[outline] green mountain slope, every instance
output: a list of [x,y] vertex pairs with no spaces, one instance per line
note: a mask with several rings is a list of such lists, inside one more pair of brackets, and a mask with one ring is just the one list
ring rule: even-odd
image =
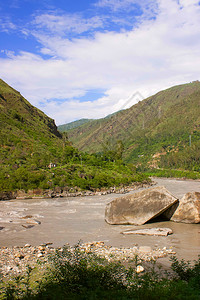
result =
[[60,125],[59,124],[58,129],[60,132],[64,132],[68,130],[76,128],[80,126],[93,120],[94,119],[79,119],[81,120],[74,121],[66,124]]
[[[58,126],[58,130],[61,132],[65,132],[69,130],[74,129],[83,125],[91,121],[96,121],[93,119],[79,119],[81,120],[77,120],[66,124],[60,125]],[[101,120],[106,119],[108,119],[112,117],[119,112],[115,112],[115,113],[110,114],[106,116],[107,117],[101,119]]]
[[99,152],[116,147],[117,141],[121,140],[124,145],[124,157],[126,161],[137,163],[145,163],[149,162],[153,163],[154,159],[153,155],[157,155],[175,151],[180,151],[189,145],[189,137],[191,134],[192,145],[197,144],[200,139],[200,82],[196,81],[191,83],[176,86],[160,92],[140,102],[128,109],[119,112],[110,118],[106,119],[95,120],[89,123],[85,124],[78,128],[68,131],[68,137],[79,149],[91,152]]
[[18,92],[5,83],[4,81],[0,80],[0,200],[15,197],[18,190],[24,190],[29,195],[44,195],[46,198],[45,190],[50,191],[50,195],[54,190],[53,194],[65,192],[65,193],[83,190],[93,190],[115,186],[120,186],[130,184],[135,181],[139,181],[148,180],[148,176],[137,173],[133,166],[125,166],[121,161],[117,162],[112,162],[100,156],[81,153],[71,145],[67,138],[66,134],[58,132],[57,128],[53,120],[32,105]]
[[55,150],[55,145],[58,144],[58,146],[62,144],[62,135],[58,130],[53,120],[47,116],[41,111],[33,106],[18,92],[5,83],[3,80],[0,80],[0,146],[0,163],[7,164],[18,163],[22,163],[28,160],[32,160],[40,155],[40,159],[50,160],[53,158]]

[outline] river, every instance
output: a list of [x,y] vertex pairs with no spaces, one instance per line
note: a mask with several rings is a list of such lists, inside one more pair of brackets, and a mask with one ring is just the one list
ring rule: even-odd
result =
[[[192,260],[197,259],[200,252],[200,224],[187,224],[171,222],[170,221],[147,224],[141,226],[125,225],[109,225],[104,220],[105,204],[122,195],[118,194],[108,194],[110,195],[45,199],[13,200],[0,202],[0,246],[22,246],[28,243],[35,246],[43,243],[52,242],[54,247],[61,246],[67,243],[74,245],[79,241],[85,242],[98,241],[103,241],[108,245],[119,247],[131,247],[135,245],[142,246],[147,246],[163,248],[172,246],[176,252],[178,258],[183,258],[187,260]],[[175,196],[179,198],[189,191],[195,191],[200,192],[200,181],[167,179],[154,179],[159,186],[163,185]],[[126,235],[120,233],[125,230],[137,228],[151,228],[153,227],[167,227],[173,229],[173,234],[166,237]],[[28,215],[42,223],[31,228],[25,228]]]

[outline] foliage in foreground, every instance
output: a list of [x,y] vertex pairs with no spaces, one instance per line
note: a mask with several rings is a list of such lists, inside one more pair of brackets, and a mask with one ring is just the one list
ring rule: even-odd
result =
[[28,268],[26,275],[15,277],[12,281],[4,282],[1,286],[1,299],[143,299],[181,299],[188,299],[195,300],[200,299],[200,259],[192,265],[183,261],[179,262],[176,258],[172,258],[172,269],[174,273],[173,279],[167,272],[165,278],[155,271],[155,263],[152,263],[152,268],[140,275],[135,272],[137,262],[137,258],[127,267],[123,266],[120,262],[110,262],[91,253],[82,252],[78,245],[73,252],[68,248],[64,246],[63,251],[58,250],[49,260],[49,265],[45,270],[44,274],[40,273],[39,270]]

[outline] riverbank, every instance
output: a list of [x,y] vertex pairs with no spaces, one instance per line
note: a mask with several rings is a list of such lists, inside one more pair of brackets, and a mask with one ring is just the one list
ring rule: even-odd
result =
[[145,181],[141,182],[135,182],[130,185],[126,186],[113,187],[109,188],[105,188],[89,190],[81,190],[77,187],[71,188],[62,188],[58,187],[51,189],[44,189],[46,190],[40,189],[28,190],[27,192],[23,190],[21,190],[10,192],[0,192],[0,200],[7,200],[16,199],[20,200],[29,199],[46,199],[55,198],[72,197],[76,197],[93,196],[98,195],[96,196],[111,194],[123,194],[136,190],[140,188],[146,188],[150,187],[155,184],[153,183],[155,182],[148,181]]
[[[166,269],[161,266],[158,261],[146,254],[145,248],[141,249],[137,249],[137,253],[132,249],[113,249],[113,247],[105,247],[104,243],[100,241],[79,245],[72,247],[65,246],[57,249],[51,249],[50,253],[44,249],[49,245],[41,245],[33,249],[31,245],[24,246],[30,252],[34,252],[38,258],[35,264],[27,266],[25,272],[12,273],[12,266],[9,274],[3,276],[0,286],[0,299],[88,299],[136,299],[140,300],[157,299],[199,299],[199,270],[200,260],[191,265],[182,261],[179,262],[175,257],[172,258],[170,267]],[[15,248],[18,252],[14,254],[17,259],[22,261],[25,253],[19,252],[23,249]],[[140,256],[145,251],[145,260]],[[107,252],[111,253],[107,258]],[[166,253],[168,249],[163,249]],[[164,255],[163,251],[159,252]]]
[[[0,272],[4,277],[22,274],[27,271],[27,266],[33,268],[39,265],[43,265],[46,263],[48,263],[49,255],[55,254],[56,251],[63,252],[64,247],[68,247],[73,252],[75,248],[68,245],[61,247],[56,248],[52,247],[52,243],[45,243],[47,244],[42,244],[36,247],[29,244],[27,244],[22,247],[15,246],[13,247],[0,247]],[[137,264],[141,266],[140,271],[138,270],[138,274],[142,269],[142,271],[146,271],[144,266],[145,262],[155,261],[160,258],[166,257],[171,255],[175,255],[177,253],[171,247],[167,248],[165,247],[161,249],[157,248],[152,249],[151,247],[147,246],[135,246],[128,248],[124,247],[120,248],[105,245],[104,241],[96,241],[79,245],[80,251],[88,253],[93,253],[97,255],[110,261],[119,261],[123,263],[134,262],[137,256]]]

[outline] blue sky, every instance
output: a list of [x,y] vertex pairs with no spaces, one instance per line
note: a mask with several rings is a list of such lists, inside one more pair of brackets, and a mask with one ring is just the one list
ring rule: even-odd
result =
[[58,125],[81,118],[100,118],[121,109],[126,103],[127,107],[132,105],[138,101],[134,96],[137,92],[146,97],[158,91],[176,84],[184,83],[199,79],[200,61],[200,11],[199,0],[95,0],[91,1],[63,0],[1,0],[0,5],[0,77],[19,91],[33,104],[55,119]]

